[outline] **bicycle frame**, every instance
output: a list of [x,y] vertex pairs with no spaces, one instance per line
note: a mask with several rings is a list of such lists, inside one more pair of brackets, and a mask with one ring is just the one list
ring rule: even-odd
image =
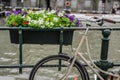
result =
[[[95,69],[95,67],[98,71],[108,75],[107,80],[120,80],[120,76],[118,74],[114,74],[106,71],[104,71],[96,66],[92,60],[90,56],[90,53],[88,42],[87,35],[87,33],[89,29],[89,27],[87,27],[85,32],[82,37],[76,50],[74,54],[74,57],[72,62],[69,67],[67,73],[59,80],[65,80],[67,78],[71,71],[75,61],[77,58],[78,55],[88,66],[98,77],[100,80],[104,80],[102,77]],[[87,52],[87,53],[89,56],[88,56],[91,62],[90,64],[85,57],[84,57],[80,51],[82,45],[84,41],[85,41]]]
[[[59,61],[58,70],[59,71],[60,71],[62,66],[61,67],[61,62],[62,60],[65,61],[69,62],[69,65],[66,66],[68,70],[67,70],[65,74],[62,75],[64,76],[60,78],[59,76],[59,80],[66,80],[66,77],[67,79],[74,65],[76,65],[76,61],[77,62],[80,64],[77,66],[77,70],[79,68],[80,71],[79,72],[82,80],[89,80],[89,76],[87,71],[83,65],[79,63],[76,59],[77,59],[77,56],[79,56],[88,67],[97,75],[95,79],[96,80],[98,77],[98,80],[118,80],[120,79],[119,76],[120,75],[110,73],[108,72],[107,71],[108,68],[112,68],[110,67],[114,65],[112,64],[110,64],[110,66],[104,69],[103,67],[106,67],[107,64],[103,65],[104,64],[100,64],[106,62],[107,56],[106,56],[108,54],[107,52],[108,50],[108,40],[107,40],[107,44],[107,45],[101,45],[107,47],[107,48],[104,48],[107,50],[105,50],[101,48],[102,51],[101,52],[101,63],[99,64],[93,62],[90,56],[90,52],[88,45],[87,33],[89,29],[92,30],[103,30],[102,34],[104,38],[107,39],[109,39],[108,38],[110,34],[110,30],[113,30],[111,29],[115,30],[119,29],[120,31],[120,28],[116,27],[118,28],[114,27],[115,28],[111,27],[90,27],[92,25],[86,24],[86,26],[84,27],[78,28],[80,27],[66,28],[63,29],[80,30],[78,29],[82,30],[86,30],[84,34],[83,34],[81,39],[76,50],[75,49],[74,55],[73,57],[69,57],[64,55],[65,56],[57,55],[49,56],[45,58],[44,58],[38,62],[32,70],[30,76],[30,78],[28,79],[33,80],[34,78],[34,77],[36,74],[39,68],[46,63],[52,60],[56,60]],[[84,41],[85,42],[87,51],[87,54],[89,54],[89,56],[88,56],[90,61],[88,62],[86,58],[81,54],[81,49],[80,51],[82,44],[83,46]],[[59,44],[61,44],[60,47],[60,52],[58,53],[62,53],[62,42]],[[103,43],[103,39],[101,44],[106,44],[105,41],[106,43],[106,40],[104,40],[104,43]],[[103,18],[102,21],[100,24],[102,26],[103,22]],[[67,58],[63,58],[66,57],[71,58],[68,60]],[[105,74],[105,78],[104,75],[100,74],[103,73]],[[100,65],[100,68],[96,67]],[[58,78],[55,78],[55,80],[58,80]],[[60,35],[62,39],[62,37],[64,36]],[[62,30],[61,33],[63,32]],[[106,53],[102,53],[104,52]],[[104,54],[106,55],[104,56]],[[91,64],[90,62],[91,60]],[[103,34],[104,33],[106,34]],[[76,69],[76,66],[75,67]],[[107,78],[108,76],[108,79]]]

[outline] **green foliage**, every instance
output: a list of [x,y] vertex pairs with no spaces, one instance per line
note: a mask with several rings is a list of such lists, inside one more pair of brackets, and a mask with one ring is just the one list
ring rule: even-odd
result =
[[[39,28],[47,28],[62,27],[67,27],[74,26],[78,26],[80,25],[76,25],[76,21],[77,21],[75,17],[73,16],[71,16],[67,14],[63,11],[59,12],[61,11],[56,12],[55,10],[49,11],[42,10],[40,11],[32,11],[30,10],[26,12],[22,11],[23,12],[15,12],[10,15],[6,18],[6,22],[7,26],[17,27],[20,26],[26,27]],[[28,14],[23,14],[23,13],[27,13]]]
[[17,15],[11,14],[10,16],[6,18],[6,22],[7,20],[6,24],[9,26],[18,26],[22,24],[23,20],[22,15],[21,14]]

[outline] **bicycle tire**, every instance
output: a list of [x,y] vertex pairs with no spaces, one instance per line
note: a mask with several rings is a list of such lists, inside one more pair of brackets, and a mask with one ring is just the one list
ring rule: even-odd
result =
[[[34,77],[37,75],[37,74],[40,75],[40,73],[38,74],[37,72],[41,67],[42,69],[41,65],[42,66],[48,62],[55,60],[56,61],[61,60],[62,62],[65,61],[69,63],[70,64],[71,63],[73,58],[70,57],[66,55],[61,54],[59,55],[52,55],[44,58],[37,63],[32,70],[29,77],[29,80],[45,80],[42,78],[40,78],[40,76],[37,78]],[[78,79],[80,76],[81,79],[79,80],[89,80],[89,76],[87,71],[85,67],[84,66],[79,63],[81,62],[75,61],[74,66],[75,70],[77,70],[79,74]],[[44,79],[47,80],[55,80],[51,78],[52,79],[48,78],[50,79]],[[47,73],[48,75],[47,76],[51,74]],[[57,80],[59,80],[58,77]],[[68,80],[70,80],[69,78]],[[72,78],[71,80],[73,80]]]

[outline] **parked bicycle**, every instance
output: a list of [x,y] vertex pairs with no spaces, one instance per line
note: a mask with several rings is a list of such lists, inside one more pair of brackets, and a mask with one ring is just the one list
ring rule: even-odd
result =
[[[29,80],[90,80],[90,78],[87,70],[85,66],[83,66],[81,62],[78,61],[79,59],[83,61],[97,76],[98,80],[105,80],[99,73],[103,73],[108,75],[106,80],[116,80],[120,80],[120,76],[118,74],[114,74],[110,72],[105,71],[96,66],[96,65],[93,61],[90,55],[89,43],[88,42],[87,34],[89,30],[89,29],[93,29],[94,31],[95,27],[88,27],[91,25],[89,24],[88,23],[86,28],[83,29],[85,29],[85,33],[83,34],[78,46],[75,50],[74,56],[69,56],[68,54],[62,53],[58,55],[54,55],[48,56],[44,58],[37,63],[32,70],[30,75]],[[114,21],[107,19],[101,18],[100,20],[98,17],[94,17],[94,20],[87,19],[89,20],[87,21],[98,22],[100,26],[102,26],[105,20],[106,21],[111,23],[115,23]],[[89,61],[84,57],[82,51],[81,53],[81,48],[83,44],[83,42],[85,46],[86,44],[86,49],[88,57],[89,57]],[[97,27],[95,28],[103,30],[106,28],[104,27]],[[108,29],[112,29],[112,27],[107,27]]]

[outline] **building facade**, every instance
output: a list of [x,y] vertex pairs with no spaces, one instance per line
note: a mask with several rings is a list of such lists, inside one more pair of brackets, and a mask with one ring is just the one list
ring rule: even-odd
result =
[[[74,11],[79,11],[84,10],[91,11],[95,10],[97,11],[101,11],[105,10],[106,11],[110,11],[110,9],[115,5],[113,4],[117,4],[120,5],[120,0],[106,0],[105,5],[104,3],[104,8],[103,5],[102,0],[51,0],[51,1],[50,3],[52,8],[55,9],[64,9],[66,8],[65,3],[66,1],[70,1],[71,2],[70,7],[71,10]],[[5,6],[18,7],[35,7],[44,8],[46,7],[46,3],[45,0],[0,0]]]

